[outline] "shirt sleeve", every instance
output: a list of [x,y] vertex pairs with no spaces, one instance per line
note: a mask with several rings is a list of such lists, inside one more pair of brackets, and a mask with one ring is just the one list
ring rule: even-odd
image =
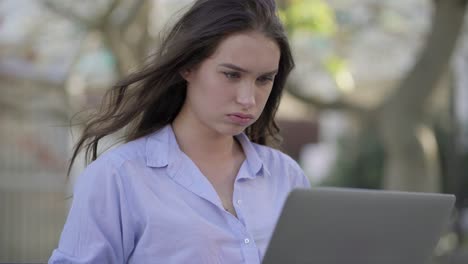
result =
[[52,264],[111,263],[125,263],[133,247],[133,242],[131,224],[131,215],[125,197],[121,179],[117,173],[117,168],[107,161],[100,159],[90,164],[78,178],[75,187],[72,204],[60,238],[58,248],[53,251],[48,263]]
[[290,165],[290,171],[289,175],[291,175],[292,187],[295,188],[311,188],[311,185],[309,180],[302,169],[296,161],[289,157],[288,158]]

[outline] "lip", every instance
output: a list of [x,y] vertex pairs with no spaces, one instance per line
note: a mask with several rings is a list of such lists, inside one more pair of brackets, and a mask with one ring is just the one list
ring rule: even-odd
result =
[[247,125],[254,119],[253,115],[246,114],[240,113],[233,113],[227,115],[231,122],[241,125]]

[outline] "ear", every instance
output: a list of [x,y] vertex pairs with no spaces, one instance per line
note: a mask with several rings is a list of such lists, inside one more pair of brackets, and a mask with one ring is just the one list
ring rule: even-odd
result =
[[181,70],[179,74],[181,75],[183,79],[184,79],[188,82],[189,82],[192,76],[192,70],[187,68],[182,70]]

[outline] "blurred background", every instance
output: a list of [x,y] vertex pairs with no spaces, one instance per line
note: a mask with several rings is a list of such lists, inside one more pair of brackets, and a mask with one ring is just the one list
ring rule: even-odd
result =
[[[434,263],[468,263],[468,105],[468,23],[465,19],[467,0],[277,0],[282,18],[287,28],[297,65],[289,81],[277,116],[284,140],[281,149],[299,162],[314,186],[331,186],[450,193],[457,195],[456,210],[434,253]],[[119,78],[136,69],[158,46],[160,34],[182,13],[189,0],[0,0],[0,263],[45,263],[56,246],[67,214],[73,182],[84,166],[83,160],[73,168],[70,180],[65,175],[72,147],[82,129],[72,117],[77,113],[95,108],[106,90]]]

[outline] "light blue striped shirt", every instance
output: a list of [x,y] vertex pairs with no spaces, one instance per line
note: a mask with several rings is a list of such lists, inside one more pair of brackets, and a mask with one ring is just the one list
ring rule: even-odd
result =
[[242,146],[246,157],[236,177],[233,196],[233,202],[238,218],[225,211],[218,195],[213,187],[196,166],[179,148],[170,125],[150,135],[122,145],[103,154],[97,160],[90,164],[78,179],[75,186],[73,202],[57,248],[53,252],[48,263],[166,263],[242,263],[257,264],[261,262],[287,194],[295,187],[309,187],[309,182],[296,162],[279,151],[250,142],[245,133],[236,136]]

